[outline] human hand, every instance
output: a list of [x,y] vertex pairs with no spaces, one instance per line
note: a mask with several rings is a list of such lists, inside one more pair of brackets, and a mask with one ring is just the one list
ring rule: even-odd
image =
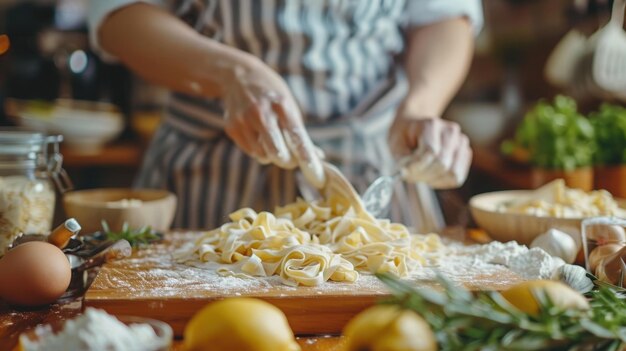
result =
[[405,180],[411,182],[424,182],[437,189],[446,189],[458,187],[464,183],[468,173],[472,158],[472,152],[467,135],[463,134],[458,124],[437,118],[411,118],[398,115],[389,131],[389,141],[392,152],[397,157],[410,156],[409,160],[402,170],[402,175]]
[[244,152],[265,164],[272,163],[283,168],[292,169],[298,166],[309,182],[320,189],[324,185],[325,175],[319,156],[305,128],[300,110],[287,85],[277,73],[260,61],[249,58],[234,64],[232,76],[224,86],[222,90],[225,112],[225,132]]

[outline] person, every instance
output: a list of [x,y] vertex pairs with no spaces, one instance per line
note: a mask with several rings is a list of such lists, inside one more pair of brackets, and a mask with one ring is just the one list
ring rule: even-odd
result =
[[472,155],[468,140],[457,124],[439,118],[464,80],[471,60],[474,35],[482,25],[480,0],[175,0],[91,0],[88,18],[91,41],[104,60],[118,60],[142,77],[172,90],[162,125],[152,139],[135,186],[172,189],[180,199],[174,226],[189,228],[214,228],[225,222],[229,213],[244,206],[266,211],[295,200],[303,186],[302,179],[319,188],[326,182],[321,159],[336,164],[360,192],[377,176],[392,172],[399,157],[409,156],[403,182],[395,183],[390,218],[425,232],[436,230],[444,224],[431,187],[459,186],[466,178]]

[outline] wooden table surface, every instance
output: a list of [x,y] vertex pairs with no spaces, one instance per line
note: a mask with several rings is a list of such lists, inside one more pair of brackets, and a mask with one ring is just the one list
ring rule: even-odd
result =
[[[61,304],[56,304],[42,309],[30,310],[15,310],[6,305],[0,303],[0,350],[5,351],[12,350],[16,345],[20,334],[25,331],[31,329],[40,324],[46,324],[51,322],[73,318],[80,313],[83,307],[82,298],[73,299]],[[338,351],[342,349],[343,343],[343,339],[336,336],[321,336],[317,337],[299,337],[298,342],[301,346],[303,351]],[[182,351],[182,341],[176,340],[172,348],[173,351]]]
[[[72,319],[84,309],[84,291],[76,298],[70,298],[62,303],[52,305],[44,308],[29,310],[16,310],[0,301],[0,351],[8,351],[13,349],[17,343],[20,334],[41,324],[45,324],[60,320]],[[297,337],[303,351],[337,351],[342,350],[345,341],[337,335],[325,335],[323,336],[315,336]],[[471,243],[485,243],[492,240],[481,230],[455,230],[459,228],[448,228],[442,231],[442,235],[455,240]],[[181,340],[175,340],[172,351],[182,351],[182,344]],[[90,280],[94,278],[98,272],[94,271],[90,273]]]

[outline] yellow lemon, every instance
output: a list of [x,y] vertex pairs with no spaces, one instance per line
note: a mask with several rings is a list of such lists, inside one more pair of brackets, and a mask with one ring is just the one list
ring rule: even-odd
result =
[[435,336],[427,323],[415,312],[408,310],[403,310],[396,306],[388,305],[378,305],[370,308],[360,313],[351,320],[344,329],[344,334],[346,338],[346,351],[435,351],[437,347]]
[[540,306],[536,296],[543,291],[550,299],[555,306],[565,309],[575,308],[584,310],[590,308],[588,301],[583,295],[561,282],[549,280],[534,280],[520,283],[500,293],[511,305],[530,315],[538,315],[540,310]]
[[185,350],[191,351],[299,351],[300,349],[289,326],[285,315],[276,307],[261,300],[250,298],[232,298],[211,303],[196,313],[184,329],[184,340]]

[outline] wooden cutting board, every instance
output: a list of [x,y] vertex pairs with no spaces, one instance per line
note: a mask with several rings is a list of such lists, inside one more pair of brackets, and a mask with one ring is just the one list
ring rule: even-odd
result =
[[[387,288],[371,275],[361,275],[356,283],[338,283],[330,282],[318,287],[291,287],[282,285],[277,277],[265,279],[243,279],[232,277],[221,277],[213,271],[178,264],[172,261],[170,253],[184,243],[195,240],[199,233],[168,233],[164,243],[136,252],[130,258],[106,264],[102,268],[85,296],[85,305],[103,309],[114,315],[132,315],[157,319],[169,323],[177,336],[181,336],[187,322],[197,311],[211,301],[228,297],[245,296],[260,298],[278,307],[285,313],[294,332],[299,335],[322,334],[339,334],[345,325],[355,314],[372,305],[388,294]],[[492,271],[465,274],[461,272],[451,279],[473,290],[499,290],[524,280],[519,276],[503,267]],[[431,279],[411,278],[417,286],[437,288],[438,284]]]

